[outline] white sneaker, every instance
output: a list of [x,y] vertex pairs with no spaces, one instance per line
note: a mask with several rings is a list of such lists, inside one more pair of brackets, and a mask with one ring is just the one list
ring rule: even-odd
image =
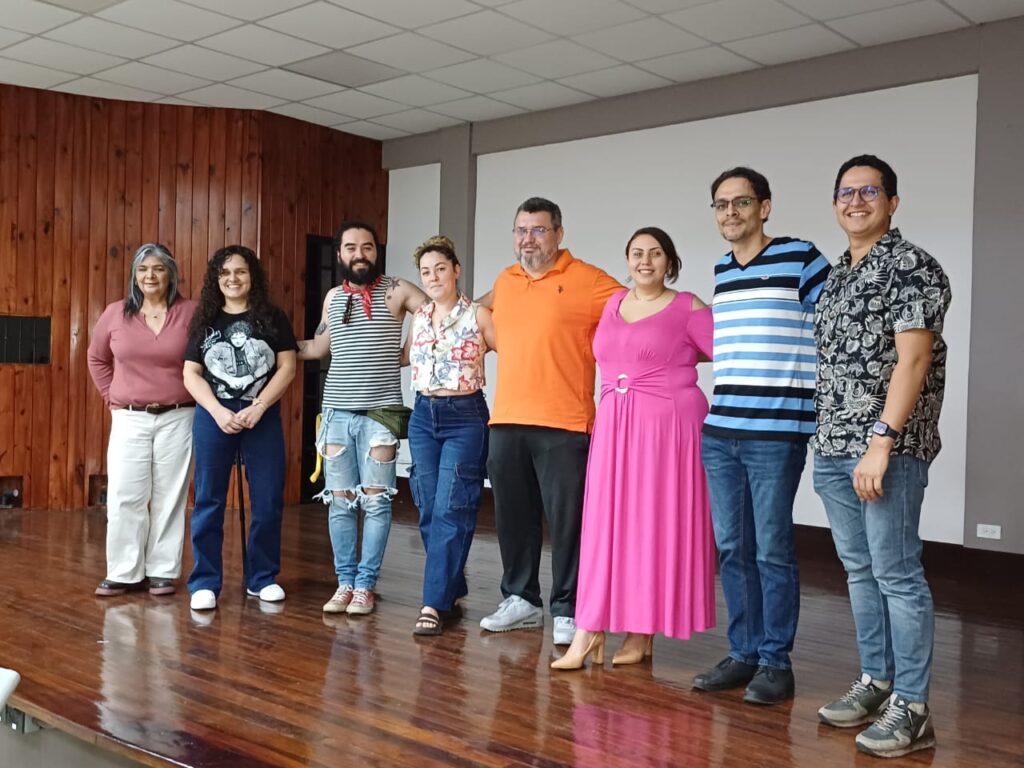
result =
[[501,602],[494,613],[483,618],[480,622],[481,628],[493,632],[503,632],[521,629],[539,628],[543,626],[544,616],[542,609],[531,604],[520,596],[512,595]]
[[552,640],[555,645],[568,645],[572,643],[577,628],[573,617],[567,617],[559,616],[553,618]]
[[248,596],[258,596],[261,601],[270,602],[279,602],[285,600],[285,593],[281,587],[274,582],[264,587],[258,592],[247,589]]
[[217,598],[215,594],[212,590],[205,589],[201,589],[192,594],[190,602],[190,608],[197,611],[212,610],[216,608],[217,602]]

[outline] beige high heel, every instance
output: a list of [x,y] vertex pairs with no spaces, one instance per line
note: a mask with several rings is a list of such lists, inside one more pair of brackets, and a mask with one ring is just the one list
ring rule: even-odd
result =
[[569,670],[582,668],[587,658],[593,656],[594,664],[601,665],[604,661],[604,652],[605,636],[604,632],[597,632],[592,635],[586,648],[581,652],[573,652],[572,646],[562,657],[550,663],[550,668],[555,669]]
[[641,649],[636,645],[631,649],[627,648],[630,642],[630,639],[638,635],[634,633],[628,633],[623,645],[614,655],[612,661],[613,666],[618,665],[623,665],[640,663],[646,658],[652,656],[653,648],[653,635],[646,635],[647,641],[645,646]]

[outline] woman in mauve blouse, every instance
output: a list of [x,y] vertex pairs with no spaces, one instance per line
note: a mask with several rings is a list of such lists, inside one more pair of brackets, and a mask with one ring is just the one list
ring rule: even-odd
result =
[[410,487],[420,514],[420,530],[426,553],[422,607],[413,631],[417,635],[441,635],[445,618],[456,618],[460,611],[456,601],[468,594],[464,568],[474,533],[478,507],[486,469],[489,411],[483,393],[485,351],[496,348],[490,311],[469,299],[457,286],[460,267],[452,241],[440,235],[426,240],[413,255],[429,300],[414,314],[406,347],[413,389],[417,392],[408,431],[413,463],[410,473]]
[[147,588],[153,595],[173,595],[181,567],[186,502],[192,453],[192,424],[195,404],[184,386],[182,369],[188,329],[195,310],[195,303],[177,294],[178,268],[169,250],[161,244],[143,244],[134,254],[128,280],[128,298],[108,305],[93,330],[87,356],[90,374],[112,416],[107,456],[107,574],[94,593],[100,596],[113,596]]

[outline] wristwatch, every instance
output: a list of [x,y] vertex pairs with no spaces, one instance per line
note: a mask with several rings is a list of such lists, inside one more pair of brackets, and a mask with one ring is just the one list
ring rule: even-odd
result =
[[902,434],[888,425],[886,422],[877,419],[872,426],[871,431],[873,435],[895,439],[898,439]]

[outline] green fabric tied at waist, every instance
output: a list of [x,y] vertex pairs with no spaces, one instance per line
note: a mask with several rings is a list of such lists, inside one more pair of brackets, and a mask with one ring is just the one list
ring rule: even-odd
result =
[[365,415],[383,425],[399,439],[408,439],[408,427],[413,410],[405,406],[385,406],[380,408],[368,409]]

